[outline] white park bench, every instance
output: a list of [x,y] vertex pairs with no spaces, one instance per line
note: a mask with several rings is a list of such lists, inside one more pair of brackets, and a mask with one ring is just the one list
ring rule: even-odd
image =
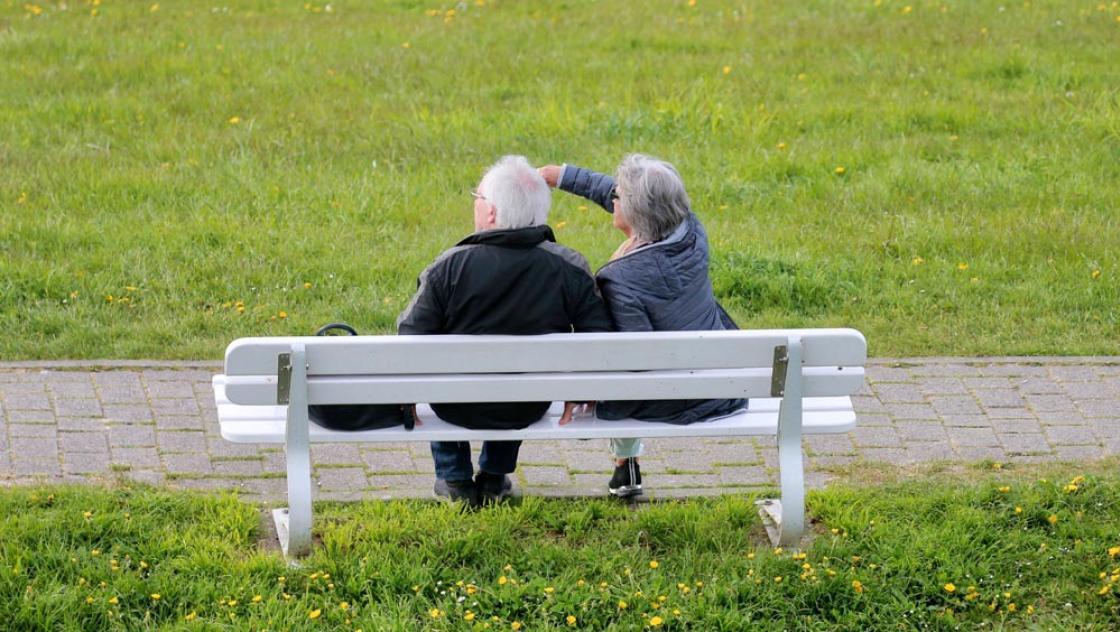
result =
[[[287,556],[298,557],[310,551],[312,514],[310,443],[650,438],[777,435],[781,499],[759,501],[762,519],[775,545],[795,544],[804,531],[804,475],[801,434],[849,432],[857,423],[850,396],[863,385],[867,343],[860,332],[850,329],[556,334],[533,336],[347,336],[242,338],[231,343],[226,351],[225,374],[212,378],[222,436],[232,442],[285,444],[289,508],[273,511],[280,542]],[[647,400],[651,399],[750,398],[748,410],[716,420],[683,425],[624,420],[577,419],[568,425],[558,425],[560,406],[553,406],[544,419],[522,430],[469,430],[440,421],[426,404],[446,402]],[[368,431],[331,431],[308,421],[308,404],[415,403],[423,423],[410,431],[402,427]]]

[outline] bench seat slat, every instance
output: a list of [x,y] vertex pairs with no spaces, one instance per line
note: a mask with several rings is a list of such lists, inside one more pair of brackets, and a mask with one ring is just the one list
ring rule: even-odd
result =
[[[618,438],[634,437],[651,438],[678,436],[744,436],[776,434],[779,399],[763,398],[751,400],[749,409],[725,418],[683,426],[633,420],[606,421],[595,419],[578,419],[564,427],[557,424],[563,405],[555,402],[545,418],[523,431],[489,431],[464,429],[438,419],[427,404],[419,404],[418,409],[423,424],[412,431],[398,428],[370,431],[347,432],[327,430],[314,424],[310,425],[310,439],[313,443],[330,442],[480,441],[485,440],[539,439]],[[241,443],[284,443],[286,406],[244,406],[231,403],[225,397],[223,376],[215,376],[214,387],[222,434],[225,439]],[[856,419],[849,396],[808,398],[804,400],[803,432],[813,434],[846,432],[854,428]]]
[[297,337],[269,337],[236,339],[226,350],[225,373],[230,376],[275,373],[277,354],[288,352],[296,341],[306,346],[309,375],[468,373],[558,372],[691,369],[696,367],[717,368],[771,367],[774,346],[786,344],[791,334],[803,335],[804,367],[863,365],[866,359],[866,341],[860,332],[850,329],[815,329],[807,330],[784,330],[554,334],[535,336],[456,335],[424,336]]
[[[502,401],[583,400],[612,400],[698,399],[744,397],[750,398],[769,397],[771,390],[771,369],[716,369],[695,371],[608,372],[509,374],[374,376],[317,376],[308,378],[308,402],[315,404],[441,402],[469,402],[492,401],[495,393],[502,393]],[[807,397],[824,397],[846,395],[858,390],[863,383],[865,370],[861,367],[822,367],[804,369],[804,392]],[[227,376],[227,396],[234,402],[245,405],[270,405],[276,402],[276,375],[261,376]]]

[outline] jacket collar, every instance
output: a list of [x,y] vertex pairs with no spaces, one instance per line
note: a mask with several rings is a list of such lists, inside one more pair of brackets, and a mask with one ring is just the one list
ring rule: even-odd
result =
[[481,231],[472,234],[461,240],[457,245],[461,246],[468,245],[491,245],[514,248],[532,248],[545,241],[556,242],[552,229],[547,224],[515,229],[497,229]]

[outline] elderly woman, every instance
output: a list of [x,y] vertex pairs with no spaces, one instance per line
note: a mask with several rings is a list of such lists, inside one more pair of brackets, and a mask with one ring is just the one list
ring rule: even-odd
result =
[[[549,185],[593,201],[613,215],[613,225],[627,237],[595,276],[617,331],[681,331],[738,329],[715,299],[709,277],[709,253],[705,229],[691,209],[689,198],[677,170],[670,163],[635,153],[623,159],[614,177],[570,165],[541,167],[539,171]],[[607,420],[629,418],[678,424],[686,424],[724,416],[746,406],[746,399],[726,400],[674,400],[598,402],[596,415]],[[641,475],[637,460],[643,447],[640,438],[611,441],[616,468],[608,487],[612,495],[624,497],[641,493]],[[570,419],[571,405],[564,415]]]

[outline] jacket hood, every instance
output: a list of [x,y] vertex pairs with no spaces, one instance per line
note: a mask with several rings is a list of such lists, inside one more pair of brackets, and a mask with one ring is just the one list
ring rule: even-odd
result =
[[556,242],[555,236],[550,226],[546,225],[539,225],[515,229],[498,229],[481,231],[471,234],[459,242],[457,246],[474,245],[490,245],[513,248],[532,248],[545,241]]

